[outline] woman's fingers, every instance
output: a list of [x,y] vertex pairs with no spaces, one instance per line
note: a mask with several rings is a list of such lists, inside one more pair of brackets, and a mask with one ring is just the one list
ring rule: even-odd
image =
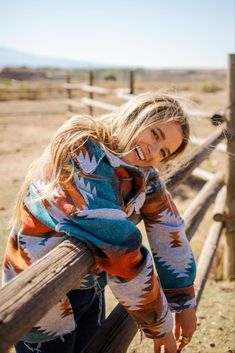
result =
[[154,340],[154,353],[161,353],[161,348],[163,345],[163,344],[161,339],[158,339]]
[[165,336],[161,338],[154,340],[154,353],[161,353],[161,346],[164,346],[165,349],[165,353],[176,353],[176,349],[177,349],[176,345],[176,341],[172,332],[170,332]]
[[187,308],[189,309],[185,309],[180,313],[176,313],[175,318],[175,323],[174,332],[177,343],[177,352],[180,352],[191,340],[194,333],[196,329],[196,317],[195,310],[191,308]]
[[154,353],[161,353],[161,345],[159,346],[156,341],[158,340],[155,340],[154,345]]
[[190,341],[192,337],[192,336],[196,329],[197,325],[197,320],[195,311],[192,307],[187,309],[183,309],[181,313],[176,313],[175,318],[175,331],[174,329],[175,336],[177,340],[182,336],[183,337],[190,337]]
[[176,340],[178,340],[180,336],[180,323],[176,320],[175,320],[174,335]]
[[162,339],[155,339],[154,342],[154,353],[161,353],[161,348],[163,344]]
[[177,342],[177,351],[180,351],[191,341],[192,337],[193,336],[189,337],[191,336],[180,336]]

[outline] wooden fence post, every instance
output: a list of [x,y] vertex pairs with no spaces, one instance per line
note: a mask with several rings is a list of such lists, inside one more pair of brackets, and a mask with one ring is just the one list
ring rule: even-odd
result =
[[134,73],[135,75],[134,70],[130,70],[129,75],[129,85],[130,89],[129,94],[134,94]]
[[[93,72],[90,70],[89,73],[89,86],[93,86],[94,78]],[[89,111],[90,115],[93,115],[93,107],[91,106],[89,106]],[[89,92],[89,99],[93,99],[94,97],[94,96],[93,92]]]
[[[68,99],[72,99],[72,90],[70,88],[66,88],[67,96]],[[68,74],[66,77],[66,83],[69,84],[71,83],[71,78]],[[71,112],[72,112],[72,106],[68,105],[68,111]]]
[[230,280],[235,279],[235,163],[234,159],[235,149],[235,54],[229,54],[228,79],[228,95],[229,103],[228,126],[228,130],[230,134],[228,141],[227,149],[228,153],[227,162],[227,191],[226,214],[226,227],[224,247],[224,267],[223,271],[224,279],[228,279]]

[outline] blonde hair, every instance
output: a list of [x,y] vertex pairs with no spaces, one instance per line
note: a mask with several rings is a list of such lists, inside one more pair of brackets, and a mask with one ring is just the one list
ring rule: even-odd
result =
[[52,138],[51,142],[39,159],[31,165],[18,196],[15,208],[15,214],[13,218],[14,223],[19,224],[20,222],[24,199],[28,192],[30,183],[45,163],[49,161],[52,167],[51,179],[47,183],[47,191],[40,197],[45,198],[58,184],[71,179],[75,170],[75,166],[68,162],[68,156],[74,153],[90,138],[96,141],[103,149],[107,149],[111,152],[121,157],[131,150],[133,142],[140,132],[156,124],[164,123],[173,121],[179,123],[182,129],[183,138],[180,147],[172,154],[163,160],[166,161],[173,158],[185,150],[189,140],[189,126],[188,119],[182,108],[176,99],[169,95],[155,92],[149,92],[137,96],[121,106],[115,111],[111,113],[97,117],[93,117],[88,115],[78,115],[65,122],[56,132]]

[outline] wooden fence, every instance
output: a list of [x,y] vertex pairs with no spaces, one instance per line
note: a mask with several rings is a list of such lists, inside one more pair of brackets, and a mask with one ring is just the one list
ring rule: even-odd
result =
[[[129,75],[129,88],[119,88],[113,89],[96,86],[94,84],[94,75],[92,71],[89,72],[88,78],[88,82],[84,83],[71,83],[71,78],[69,75],[66,80],[67,81],[64,86],[66,93],[67,98],[65,102],[67,106],[67,116],[70,117],[75,115],[79,109],[88,108],[89,114],[94,115],[94,109],[97,109],[110,112],[115,111],[119,107],[117,104],[109,103],[103,101],[97,98],[105,96],[118,99],[124,101],[130,100],[131,98],[135,97],[135,89],[134,85],[135,81],[135,72],[132,70],[130,70]],[[206,118],[211,119],[212,124],[216,125],[220,124],[225,121],[225,112],[222,111],[219,113],[214,114],[210,112],[192,110],[188,110],[187,113],[191,118]],[[201,145],[205,140],[205,139],[191,135],[190,140],[193,145]],[[83,95],[87,93],[89,97],[83,96],[79,99],[75,99],[74,96],[73,91],[80,91]],[[221,152],[226,152],[227,146],[222,143],[215,148]]]
[[[5,353],[9,348],[29,331],[32,327],[62,296],[80,283],[82,279],[90,270],[94,263],[92,255],[86,245],[74,239],[65,241],[7,284],[0,291],[0,352]],[[234,182],[230,183],[235,161],[231,160],[232,164],[227,177],[222,173],[216,174],[206,182],[202,189],[183,216],[185,220],[186,232],[189,240],[193,237],[208,208],[215,199],[214,219],[198,262],[198,270],[196,280],[196,295],[198,304],[209,273],[223,228],[228,222],[230,227],[226,232],[226,238],[232,237],[234,241],[234,218],[224,217],[224,209],[227,201],[227,208],[231,207],[231,202],[235,200],[234,189]],[[82,353],[125,353],[138,328],[134,321],[127,313],[122,306],[118,304]],[[225,128],[218,128],[216,132],[210,135],[202,145],[195,148],[178,166],[176,170],[168,174],[166,178],[166,185],[170,192],[192,174],[193,170],[201,164],[227,135]],[[231,87],[235,80],[235,55],[232,55],[230,69]],[[226,271],[228,277],[232,278],[235,273],[234,266],[231,266],[234,254],[228,254],[233,257],[227,261],[231,265]],[[231,144],[230,152],[234,153],[234,138],[230,136],[227,145]],[[231,190],[233,197],[226,197],[225,179],[227,182],[227,190]],[[235,122],[234,110],[230,111],[229,121]],[[232,90],[231,99],[235,101],[235,90]],[[235,212],[234,207],[228,211],[228,216]],[[136,218],[134,223],[138,223],[140,219]],[[231,239],[228,239],[228,247],[231,243]]]
[[[129,88],[122,88],[112,89],[96,86],[94,84],[94,75],[92,71],[89,72],[88,83],[71,83],[71,78],[69,75],[67,78],[64,87],[66,91],[67,100],[66,101],[68,109],[66,114],[69,116],[74,115],[75,112],[80,108],[88,107],[89,111],[89,114],[93,115],[95,108],[101,109],[105,111],[115,111],[118,107],[117,105],[111,104],[98,100],[94,99],[94,95],[103,96],[114,96],[121,99],[127,100],[134,96],[134,71],[130,69],[129,76]],[[78,90],[84,93],[88,94],[88,97],[83,97],[79,100],[73,98],[73,90]]]

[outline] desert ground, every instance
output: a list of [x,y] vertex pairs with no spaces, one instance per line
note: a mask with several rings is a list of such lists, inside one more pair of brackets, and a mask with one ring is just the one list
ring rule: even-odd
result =
[[[0,227],[1,231],[0,256],[2,258],[8,234],[8,225],[15,197],[23,181],[27,169],[31,162],[40,155],[43,149],[48,143],[53,133],[67,118],[66,114],[65,93],[62,80],[52,83],[44,80],[35,82],[0,82],[0,129],[1,133],[0,146],[0,176],[1,180],[0,189]],[[212,270],[197,311],[198,321],[198,327],[193,340],[183,352],[194,353],[235,353],[235,289],[234,282],[222,281],[223,245],[222,240]],[[136,81],[136,93],[151,90],[163,90],[179,95],[190,110],[205,111],[211,114],[226,110],[227,103],[226,82],[226,77],[207,76],[207,78],[199,76],[187,81],[187,77],[157,81]],[[175,201],[182,214],[192,199],[201,188],[202,183],[189,180],[174,192]],[[211,221],[211,208],[198,230],[191,243],[196,259],[198,258]],[[209,118],[201,118],[193,117],[191,121],[192,135],[199,137],[206,137],[214,129]],[[206,162],[202,163],[204,168],[214,173],[220,168],[225,166],[226,155],[214,151]],[[149,353],[153,351],[151,340],[145,339],[140,344],[140,336],[138,335],[133,341],[128,351],[130,353]],[[115,300],[107,288],[107,313],[115,306]],[[126,82],[97,82],[106,87],[123,87]],[[110,99],[97,96],[97,99],[109,101],[116,104],[121,104],[121,101],[114,98]],[[87,112],[87,109],[81,109],[79,113]],[[191,143],[188,153],[193,148]],[[78,93],[76,99],[82,94]],[[96,115],[102,111],[96,111]],[[13,347],[10,353],[14,352]]]

